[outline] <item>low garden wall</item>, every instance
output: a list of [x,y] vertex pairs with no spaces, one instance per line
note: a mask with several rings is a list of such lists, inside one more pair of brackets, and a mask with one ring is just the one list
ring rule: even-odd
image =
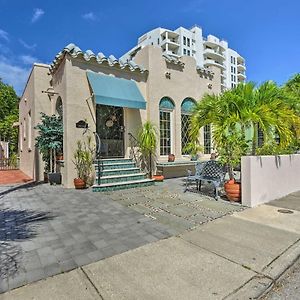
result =
[[186,177],[188,173],[187,171],[188,169],[192,171],[192,173],[195,173],[195,166],[196,162],[190,161],[178,161],[180,162],[174,161],[176,162],[165,162],[157,163],[157,170],[159,174],[163,175],[165,179],[172,178],[182,177]]
[[251,207],[274,200],[287,195],[293,192],[300,190],[300,154],[294,154],[292,155],[268,156],[248,156],[242,157],[241,168],[242,175],[241,179],[242,187],[242,204]]

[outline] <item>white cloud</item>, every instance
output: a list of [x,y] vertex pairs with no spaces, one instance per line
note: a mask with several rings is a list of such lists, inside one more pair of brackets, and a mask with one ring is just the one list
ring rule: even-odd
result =
[[34,11],[31,21],[33,23],[34,23],[40,19],[45,13],[42,9],[38,8],[35,8]]
[[36,62],[38,61],[38,59],[30,55],[22,55],[20,56],[20,60],[21,60],[23,64],[27,65],[31,65]]
[[31,45],[26,43],[24,40],[20,39],[19,38],[19,43],[25,48],[28,50],[33,50],[35,49],[37,45],[36,43]]
[[29,75],[30,69],[31,68],[17,66],[16,64],[10,61],[5,57],[0,55],[0,78],[6,83],[13,86],[16,91],[17,95],[21,96]]
[[96,15],[92,12],[89,12],[82,15],[82,17],[83,19],[91,21],[96,21],[97,19]]
[[3,40],[9,41],[9,36],[7,32],[1,29],[0,30],[0,38],[5,39]]

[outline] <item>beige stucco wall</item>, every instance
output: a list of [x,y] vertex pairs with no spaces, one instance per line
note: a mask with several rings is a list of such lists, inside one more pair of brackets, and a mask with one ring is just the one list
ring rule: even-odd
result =
[[[19,107],[19,122],[20,126],[19,135],[19,146],[20,168],[25,174],[38,181],[43,179],[44,164],[38,151],[35,147],[35,137],[37,136],[37,132],[34,128],[40,121],[40,112],[43,112],[47,114],[51,114],[51,102],[47,94],[41,92],[46,90],[49,86],[50,77],[48,74],[48,65],[40,64],[34,64],[23,94],[20,100]],[[31,112],[31,124],[30,124],[29,112]]]
[[[221,92],[220,79],[220,69],[216,68],[211,69],[215,74],[212,79],[200,76],[196,69],[196,60],[192,57],[184,56],[180,58],[185,64],[183,68],[178,65],[167,63],[162,54],[161,48],[151,46],[147,46],[137,53],[135,59],[136,63],[144,66],[149,72],[147,83],[148,119],[151,120],[159,129],[159,104],[161,99],[166,96],[172,99],[175,105],[175,108],[171,115],[171,121],[173,126],[171,128],[172,151],[175,155],[177,159],[189,159],[189,156],[182,156],[181,151],[181,105],[183,100],[188,97],[193,99],[198,102],[205,93],[213,93],[217,94]],[[165,75],[167,71],[172,75],[169,80]],[[200,141],[203,145],[203,136],[201,132],[200,137]],[[167,157],[161,156],[159,160],[167,160]],[[209,84],[212,84],[212,89],[207,88]]]
[[300,154],[296,154],[292,155],[268,156],[248,156],[242,157],[241,167],[242,193],[242,204],[246,206],[253,207],[282,197],[296,191],[300,191],[300,182],[299,178],[300,168]]

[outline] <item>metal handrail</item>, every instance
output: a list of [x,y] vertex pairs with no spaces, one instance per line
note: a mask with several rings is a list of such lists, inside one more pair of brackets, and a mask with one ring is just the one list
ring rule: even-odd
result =
[[94,132],[95,139],[96,143],[96,157],[98,157],[100,153],[101,149],[101,140],[99,134],[96,132]]
[[[133,155],[133,158],[138,167],[140,166],[140,162],[138,158],[138,153],[140,150],[139,142],[138,141],[134,136],[133,134],[129,132],[128,134],[129,138],[130,148],[131,148],[130,155]],[[137,152],[136,150],[137,148]]]
[[97,161],[98,173],[97,180],[97,184],[100,185],[101,183],[101,179],[103,168],[103,161],[101,159],[101,139],[98,133],[95,130],[94,134],[96,143],[96,150],[95,157]]

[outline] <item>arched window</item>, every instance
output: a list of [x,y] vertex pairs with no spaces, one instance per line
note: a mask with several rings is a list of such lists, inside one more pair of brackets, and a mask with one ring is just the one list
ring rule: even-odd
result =
[[171,114],[175,107],[175,105],[173,101],[168,97],[163,97],[160,102],[159,106],[160,118],[160,155],[167,155],[171,154],[172,145],[171,142]]
[[189,154],[185,149],[186,145],[190,142],[189,132],[190,118],[192,111],[196,103],[194,99],[190,98],[185,98],[182,103],[181,106],[181,150],[183,155],[185,155]]
[[61,97],[58,97],[56,103],[56,108],[55,106],[56,114],[59,115],[62,119],[63,117],[63,105]]

